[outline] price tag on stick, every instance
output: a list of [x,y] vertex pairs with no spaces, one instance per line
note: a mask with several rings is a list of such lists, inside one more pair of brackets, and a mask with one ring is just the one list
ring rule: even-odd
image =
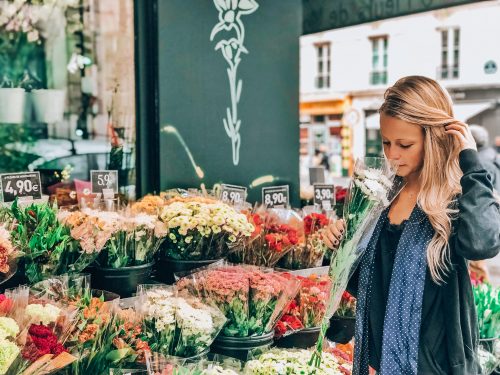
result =
[[246,201],[247,192],[247,188],[241,186],[226,184],[221,184],[221,193],[220,198],[222,202],[234,204],[240,204]]
[[103,190],[107,189],[111,189],[114,193],[118,193],[118,170],[91,170],[91,190],[93,194],[99,193],[103,193]]
[[335,204],[335,189],[334,185],[328,184],[314,184],[314,204],[318,206],[327,211],[332,210]]
[[268,187],[262,188],[262,201],[266,207],[271,208],[285,208],[289,206],[289,187],[287,184],[282,186]]
[[13,202],[16,198],[31,199],[41,199],[42,195],[42,187],[39,172],[23,172],[19,173],[9,173],[0,175],[0,182],[3,195],[3,202]]

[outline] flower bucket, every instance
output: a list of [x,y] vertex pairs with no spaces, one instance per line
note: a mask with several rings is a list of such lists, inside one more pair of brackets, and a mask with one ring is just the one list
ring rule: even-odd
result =
[[19,263],[19,265],[14,262],[10,266],[10,271],[6,274],[0,274],[0,294],[3,294],[7,288],[8,289],[13,288],[25,283],[26,282],[24,274],[24,264]]
[[176,260],[163,257],[159,257],[155,266],[155,279],[163,283],[170,285],[175,283],[175,279],[174,274],[181,272],[186,272],[202,267],[207,266],[220,260],[221,259],[203,260]]
[[154,263],[152,262],[143,265],[119,268],[105,268],[97,266],[92,270],[92,284],[93,288],[100,289],[116,293],[122,297],[130,297],[135,293],[138,285],[150,283],[150,277]]
[[103,297],[104,302],[109,302],[115,300],[120,299],[120,295],[116,293],[105,290],[97,289],[92,289],[91,292],[92,292],[92,296],[96,298],[99,298]]
[[0,88],[0,123],[19,124],[24,123],[25,120],[26,93],[24,89],[18,88]]
[[355,317],[343,317],[333,316],[330,320],[330,326],[325,336],[330,340],[337,343],[345,344],[351,341],[354,336],[355,332]]
[[66,94],[64,90],[59,90],[52,89],[48,90],[33,90],[31,94],[35,115],[36,122],[51,123],[62,121],[64,113],[66,97]]
[[279,348],[293,348],[308,349],[312,347],[316,344],[320,331],[320,327],[314,327],[312,328],[307,328],[303,329],[291,334],[284,336],[279,339],[275,341],[275,346]]
[[265,350],[273,344],[274,331],[260,336],[242,337],[236,337],[218,336],[215,340],[211,347],[211,352],[239,359],[239,360],[246,361],[250,354],[255,354],[260,350]]

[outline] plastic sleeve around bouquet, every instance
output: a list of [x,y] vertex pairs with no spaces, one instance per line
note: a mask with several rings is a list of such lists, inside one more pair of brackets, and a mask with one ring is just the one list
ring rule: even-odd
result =
[[216,307],[197,298],[185,293],[178,293],[176,300],[176,321],[179,332],[178,341],[175,350],[175,356],[190,357],[198,355],[207,351],[225,324],[227,320],[223,313]]
[[250,277],[250,323],[251,321],[250,332],[251,335],[261,335],[272,331],[284,312],[289,303],[295,298],[300,286],[300,281],[295,278],[288,278],[277,272],[268,272],[261,270],[257,272],[251,272]]
[[30,293],[37,298],[48,299],[56,301],[65,301],[67,304],[75,301],[89,292],[90,288],[90,274],[64,274],[66,275],[55,276],[37,283],[30,287]]
[[227,242],[233,243],[243,236],[249,236],[253,228],[247,221],[245,216],[230,206],[217,200],[198,197],[176,198],[167,202],[160,215],[161,219],[169,228],[169,232],[162,248],[163,255],[170,259],[183,260],[208,260],[222,258],[227,254]]
[[254,229],[250,237],[244,238],[240,241],[235,242],[229,246],[229,259],[237,263],[242,263],[265,267],[274,267],[280,259],[297,246],[303,237],[303,225],[301,217],[294,210],[288,209],[267,209],[262,206],[256,208],[250,216]]
[[15,341],[21,349],[19,356],[14,362],[8,373],[38,375],[55,373],[67,367],[76,361],[77,357],[69,353],[65,345],[71,328],[75,321],[76,313],[76,309],[70,306],[57,305],[50,303],[42,304],[42,301],[33,301],[25,309],[24,318],[20,324],[20,333]]
[[366,158],[357,160],[354,171],[354,175],[351,180],[347,199],[345,200],[344,217],[346,228],[346,232],[338,248],[332,256],[329,271],[332,282],[331,292],[316,349],[312,362],[318,365],[321,361],[321,350],[324,338],[330,319],[338,307],[343,293],[347,287],[348,281],[365,251],[369,242],[377,221],[383,211],[399,193],[404,185],[403,180],[395,175],[395,170],[388,161],[382,158]]
[[[283,257],[279,264],[285,268],[294,270],[299,269],[312,268],[321,266],[327,248],[323,240],[323,234],[326,227],[329,223],[329,217],[318,209],[314,207],[309,206],[304,208],[302,213],[303,217],[303,229],[304,235],[299,244]],[[308,207],[315,209],[312,212]]]
[[240,374],[244,366],[242,362],[233,358],[211,353],[195,359],[186,359],[171,357],[165,357],[159,354],[160,353],[148,353],[146,357],[147,369],[149,375],[191,375],[195,374],[200,375],[236,375]]
[[140,285],[138,288],[138,297],[137,310],[141,315],[143,324],[144,338],[150,346],[151,350],[166,355],[172,355],[175,353],[176,341],[176,331],[178,328],[176,323],[175,306],[175,291],[172,286],[154,285]]
[[249,279],[245,272],[243,267],[236,266],[234,267],[225,266],[223,267],[210,269],[203,271],[199,274],[206,299],[212,301],[222,312],[227,319],[227,322],[222,332],[223,336],[240,337],[245,337],[249,335],[250,326],[249,317],[249,298],[250,290]]

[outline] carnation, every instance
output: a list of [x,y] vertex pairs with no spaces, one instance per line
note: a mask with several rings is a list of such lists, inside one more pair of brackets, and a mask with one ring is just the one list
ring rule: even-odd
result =
[[57,318],[58,318],[61,311],[58,307],[50,304],[43,305],[39,304],[31,304],[26,307],[26,314],[30,317],[35,321],[40,322],[45,325],[56,322]]

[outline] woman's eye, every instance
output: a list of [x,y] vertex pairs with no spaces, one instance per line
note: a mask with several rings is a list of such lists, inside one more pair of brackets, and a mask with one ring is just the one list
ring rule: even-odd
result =
[[401,148],[406,149],[407,149],[413,145],[400,145]]
[[384,146],[385,145],[389,145],[391,143],[389,142],[382,142]]

